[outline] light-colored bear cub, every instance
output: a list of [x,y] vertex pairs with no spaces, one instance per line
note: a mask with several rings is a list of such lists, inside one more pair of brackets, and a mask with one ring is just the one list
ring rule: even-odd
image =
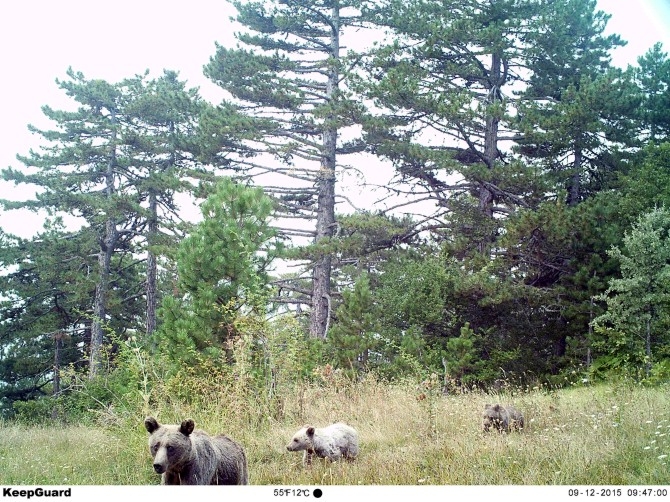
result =
[[288,451],[304,451],[303,458],[303,465],[310,465],[314,456],[322,458],[327,458],[332,461],[336,461],[343,457],[347,460],[352,460],[356,458],[359,452],[358,433],[354,428],[341,421],[323,428],[306,425],[295,434],[287,446]]

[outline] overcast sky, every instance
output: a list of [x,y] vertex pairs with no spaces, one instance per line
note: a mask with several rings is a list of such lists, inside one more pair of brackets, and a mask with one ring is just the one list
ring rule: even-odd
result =
[[[24,154],[40,145],[39,138],[27,132],[27,123],[49,128],[39,108],[46,103],[56,109],[65,107],[67,99],[54,83],[56,78],[64,78],[68,67],[81,72],[88,78],[99,78],[114,82],[150,70],[153,76],[159,76],[163,69],[177,70],[190,87],[199,87],[204,98],[214,101],[220,97],[216,87],[202,76],[202,68],[214,53],[216,41],[225,45],[233,45],[233,30],[229,18],[235,11],[226,1],[202,0],[177,1],[171,0],[116,0],[112,2],[84,0],[23,0],[0,2],[0,66],[3,75],[0,96],[0,167],[21,167],[15,157],[17,153]],[[656,42],[662,42],[666,52],[670,52],[670,0],[598,0],[598,7],[612,15],[607,32],[620,34],[629,45],[614,52],[614,63],[623,67],[632,64]],[[41,226],[25,213],[0,213],[0,225],[6,232],[28,237]],[[0,182],[0,197],[23,200],[27,191]]]

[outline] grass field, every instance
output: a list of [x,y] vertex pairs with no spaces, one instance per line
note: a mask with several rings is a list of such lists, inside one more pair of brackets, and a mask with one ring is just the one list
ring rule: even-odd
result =
[[[598,386],[549,391],[540,389],[492,395],[477,393],[444,396],[423,393],[413,385],[388,385],[371,380],[345,386],[304,386],[283,394],[281,419],[253,416],[253,409],[241,413],[224,394],[202,406],[171,405],[123,416],[105,426],[30,427],[6,423],[0,425],[0,484],[135,485],[158,484],[160,478],[153,473],[143,421],[145,412],[157,415],[160,421],[169,424],[191,416],[198,426],[212,433],[226,433],[245,446],[249,463],[250,483],[258,485],[415,485],[425,484],[446,485],[661,485],[670,484],[670,395],[667,388],[640,388],[628,386]],[[302,468],[302,453],[289,453],[284,447],[295,431],[306,423],[322,426],[343,419],[358,429],[361,440],[361,456],[353,463],[316,462],[310,469]],[[525,413],[527,425],[522,433],[502,434],[481,432],[480,413],[487,401],[513,404]]]

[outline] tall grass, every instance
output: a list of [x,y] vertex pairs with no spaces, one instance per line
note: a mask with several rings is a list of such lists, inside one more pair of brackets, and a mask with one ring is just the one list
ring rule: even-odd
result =
[[[386,384],[369,377],[359,383],[330,378],[315,384],[286,385],[271,397],[282,406],[270,407],[265,395],[245,395],[243,378],[237,387],[211,385],[203,399],[187,402],[174,399],[148,401],[148,407],[96,427],[28,427],[5,423],[0,426],[0,484],[157,484],[159,477],[152,472],[143,421],[145,413],[155,414],[165,424],[192,417],[198,426],[212,433],[225,433],[242,443],[247,453],[251,484],[303,485],[308,484],[386,485],[405,484],[503,485],[592,484],[668,484],[670,480],[670,397],[667,389],[607,385],[550,391],[538,389],[497,394],[471,393],[444,396],[413,382]],[[342,419],[358,429],[361,440],[361,454],[355,462],[330,463],[322,460],[304,469],[301,454],[287,452],[285,446],[296,430],[306,423],[321,426]],[[502,434],[481,432],[480,415],[485,403],[513,404],[525,413],[526,429],[520,433]]]

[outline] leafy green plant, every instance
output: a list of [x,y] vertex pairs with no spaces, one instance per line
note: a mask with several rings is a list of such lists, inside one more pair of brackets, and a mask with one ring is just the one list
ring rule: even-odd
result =
[[644,376],[650,376],[653,363],[657,361],[658,351],[670,341],[667,335],[670,319],[665,312],[670,301],[670,211],[660,208],[640,216],[635,226],[625,235],[622,248],[614,247],[609,253],[620,262],[622,278],[612,279],[606,292],[597,298],[607,303],[607,310],[593,321],[597,333],[600,337],[600,345],[605,349],[606,365],[624,366],[628,371],[643,371]]

